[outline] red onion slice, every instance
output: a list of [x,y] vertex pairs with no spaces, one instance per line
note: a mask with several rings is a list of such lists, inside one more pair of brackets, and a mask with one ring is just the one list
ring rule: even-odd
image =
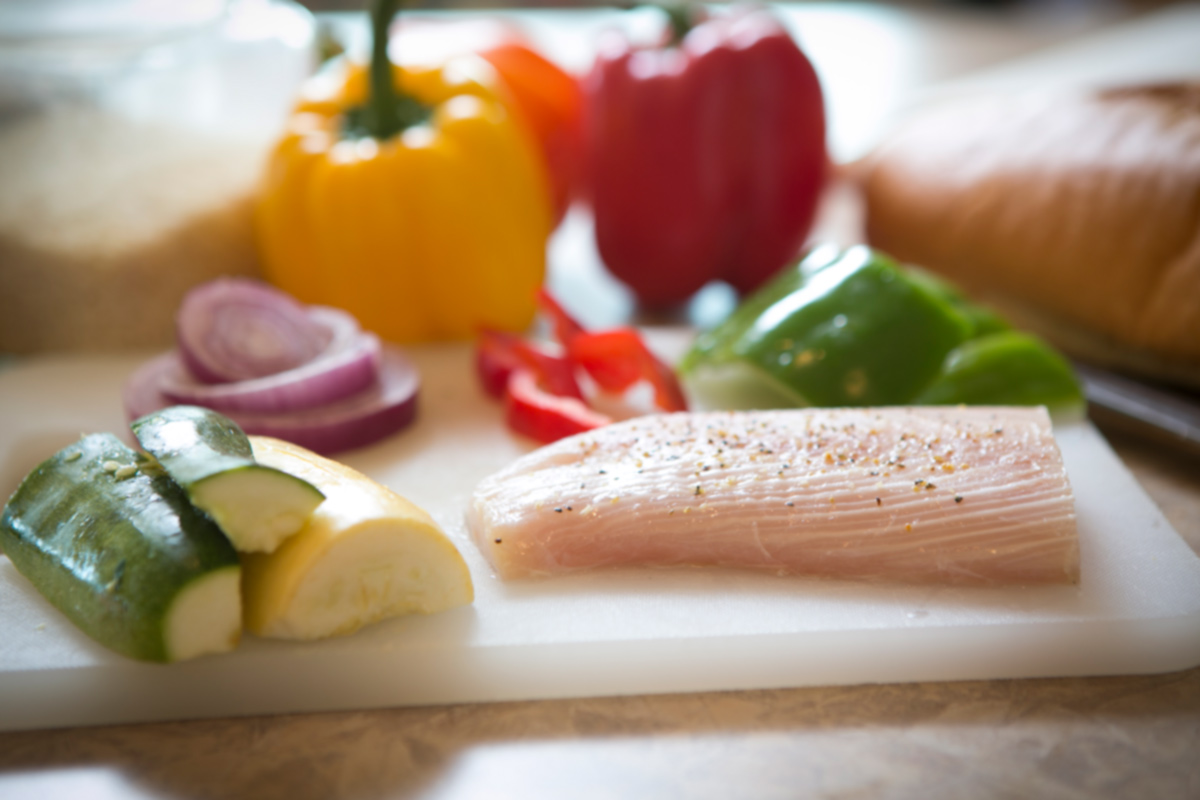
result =
[[319,356],[330,344],[329,330],[312,318],[308,308],[283,292],[257,281],[237,278],[221,278],[199,285],[186,295],[177,314],[177,340],[188,371],[202,383],[224,383],[264,377],[294,369]]
[[[419,376],[414,366],[398,348],[384,346],[376,382],[364,391],[329,405],[290,413],[264,414],[237,412],[227,414],[248,434],[273,436],[326,455],[371,444],[408,426],[415,418],[419,388]],[[125,408],[130,421],[172,403],[159,389],[164,377],[183,369],[181,353],[171,351],[147,362],[134,373],[126,384],[124,395]]]
[[225,413],[284,413],[326,405],[365,390],[375,381],[381,357],[381,346],[377,336],[361,331],[353,316],[335,309],[314,307],[309,310],[311,318],[331,332],[331,343],[317,358],[299,367],[276,375],[230,383],[207,384],[197,381],[180,361],[179,368],[164,374],[158,388],[169,401],[182,404],[200,405]]

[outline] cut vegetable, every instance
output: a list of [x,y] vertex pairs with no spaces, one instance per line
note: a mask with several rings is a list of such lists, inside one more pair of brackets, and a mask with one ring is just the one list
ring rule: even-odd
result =
[[194,581],[179,592],[171,607],[167,623],[164,627],[164,639],[171,661],[185,660],[209,653],[225,652],[220,643],[228,642],[231,650],[240,637],[242,609],[241,604],[241,568],[220,570],[205,579]]
[[985,336],[965,342],[949,354],[938,377],[916,399],[915,403],[925,405],[971,404],[1040,405],[1061,409],[1077,406],[1082,402],[1079,385],[1074,376],[1070,365],[1064,357],[1031,335],[1012,332],[1004,332]]
[[592,409],[581,399],[566,395],[555,394],[541,387],[534,372],[525,368],[517,368],[508,378],[505,400],[506,421],[512,430],[540,442],[547,443],[578,433],[604,426],[613,422],[612,418]]
[[288,473],[256,463],[249,440],[235,422],[217,412],[194,406],[173,406],[137,419],[131,426],[141,445],[187,493],[191,502],[215,520],[237,550],[243,552],[271,552],[284,540],[297,532],[324,498],[323,493],[309,483]]
[[247,432],[277,436],[325,453],[365,446],[400,430],[414,420],[419,382],[414,368],[399,350],[383,347],[377,335],[362,330],[356,318],[340,309],[304,305],[275,288],[251,280],[216,280],[191,291],[179,312],[178,349],[145,362],[126,382],[124,400],[127,417],[131,420],[174,404],[201,406],[227,414]]
[[558,395],[584,400],[584,395],[576,377],[576,365],[562,354],[562,349],[551,345],[531,342],[514,335],[503,332],[486,330],[481,332],[477,346],[476,365],[485,390],[497,397],[503,396],[511,375],[517,370],[524,369],[532,373],[545,391]]
[[151,461],[147,461],[110,434],[94,434],[62,450],[30,473],[9,501],[0,520],[0,545],[13,564],[43,595],[85,633],[108,648],[136,659],[167,662],[233,650],[241,632],[240,569],[237,554],[215,524],[188,502],[185,492]]
[[258,378],[214,385],[200,381],[187,367],[186,350],[180,352],[185,355],[174,372],[163,376],[160,388],[164,396],[172,402],[202,406],[223,412],[280,413],[299,411],[332,403],[368,389],[376,379],[381,355],[381,346],[378,337],[362,331],[353,317],[336,309],[316,307],[309,310],[312,319],[324,327],[332,337],[329,345],[314,359],[289,370]]
[[[483,388],[488,394],[505,400],[507,423],[512,430],[544,443],[609,424],[614,419],[594,405],[604,402],[601,392],[624,393],[643,381],[652,389],[655,409],[670,412],[687,410],[687,401],[673,369],[653,354],[635,328],[621,327],[593,332],[585,330],[544,288],[537,292],[538,307],[552,329],[556,342],[533,342],[508,333],[486,330],[480,332],[476,349],[476,367]],[[608,404],[618,417],[646,413],[620,401]],[[600,391],[586,396],[576,375],[586,374]]]
[[306,307],[286,294],[259,282],[246,279],[227,278],[214,280],[192,290],[185,296],[177,316],[177,339],[188,370],[199,380],[206,383],[222,383],[263,377],[299,367],[317,357],[329,344],[330,332],[308,315]]
[[653,388],[655,405],[659,410],[671,412],[688,410],[687,401],[674,370],[652,353],[636,328],[625,326],[590,332],[573,318],[549,292],[542,288],[537,297],[540,311],[551,323],[555,338],[566,351],[568,361],[584,370],[603,390],[622,393],[640,380],[646,380]]
[[[364,391],[330,404],[290,413],[266,414],[226,412],[246,433],[273,436],[321,453],[328,454],[371,444],[408,426],[415,419],[419,386],[419,376],[414,366],[397,347],[384,347],[376,381]],[[165,376],[175,374],[180,367],[179,353],[169,352],[149,361],[138,369],[125,384],[124,401],[127,417],[134,419],[172,404],[163,394],[160,387]]]
[[326,496],[302,530],[271,554],[255,554],[244,557],[243,591],[246,629],[260,636],[291,639],[311,639],[350,633],[365,625],[386,618],[413,613],[436,613],[473,602],[473,583],[461,554],[427,513],[359,472],[288,443],[271,438],[251,436],[256,461],[290,473],[317,486]]
[[625,391],[640,380],[646,380],[653,389],[656,408],[668,412],[685,411],[689,406],[673,370],[653,354],[635,329],[623,327],[602,331],[582,333],[573,337],[567,344],[569,358],[581,367],[603,388],[609,391]]
[[1042,342],[1014,331],[997,315],[966,300],[954,287],[920,270],[901,266],[885,254],[860,245],[845,250],[829,244],[817,248],[750,297],[718,326],[699,335],[679,366],[693,396],[710,408],[749,408],[804,406],[844,407],[925,404],[1047,405],[1057,410],[1079,407],[1083,396],[1067,362]]

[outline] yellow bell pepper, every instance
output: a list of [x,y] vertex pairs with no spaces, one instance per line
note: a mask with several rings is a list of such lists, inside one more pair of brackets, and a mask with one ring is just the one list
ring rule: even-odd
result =
[[437,68],[398,67],[387,59],[387,29],[396,2],[383,0],[374,12],[375,45],[370,70],[342,60],[307,86],[285,133],[270,157],[255,219],[266,278],[303,302],[335,306],[353,313],[364,327],[389,340],[402,342],[473,337],[482,327],[516,331],[527,328],[535,312],[535,292],[544,280],[546,243],[552,222],[550,183],[530,132],[508,108],[503,87],[482,60],[457,60]]

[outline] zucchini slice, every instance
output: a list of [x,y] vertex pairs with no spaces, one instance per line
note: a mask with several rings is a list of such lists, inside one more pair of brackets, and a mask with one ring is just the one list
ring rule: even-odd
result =
[[110,649],[136,659],[167,662],[234,649],[241,634],[240,568],[237,554],[214,523],[190,504],[184,492],[154,464],[109,434],[93,434],[60,451],[27,475],[0,515],[0,545],[15,567],[54,605],[87,634]]
[[311,639],[350,633],[371,622],[409,613],[435,613],[471,603],[474,595],[470,573],[459,551],[426,512],[359,472],[288,443],[266,437],[250,436],[258,461],[292,473],[318,486],[327,497],[302,530],[270,554],[249,554],[244,557],[243,592],[246,630],[261,636],[294,639]]
[[192,503],[209,515],[223,531],[237,550],[243,552],[271,552],[283,541],[297,532],[324,497],[320,490],[301,478],[256,463],[247,437],[237,424],[218,412],[196,406],[173,406],[147,415],[133,422],[131,427],[140,444],[187,493]]

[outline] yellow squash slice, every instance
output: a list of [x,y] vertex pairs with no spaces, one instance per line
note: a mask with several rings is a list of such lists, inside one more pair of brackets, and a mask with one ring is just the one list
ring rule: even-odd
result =
[[470,573],[460,553],[428,513],[361,473],[289,443],[266,437],[250,436],[256,462],[305,479],[325,494],[325,499],[314,511],[305,526],[272,553],[243,555],[243,600],[245,629],[259,636],[292,639],[312,639],[350,633],[374,621],[411,613],[434,613],[472,603],[474,594]]

